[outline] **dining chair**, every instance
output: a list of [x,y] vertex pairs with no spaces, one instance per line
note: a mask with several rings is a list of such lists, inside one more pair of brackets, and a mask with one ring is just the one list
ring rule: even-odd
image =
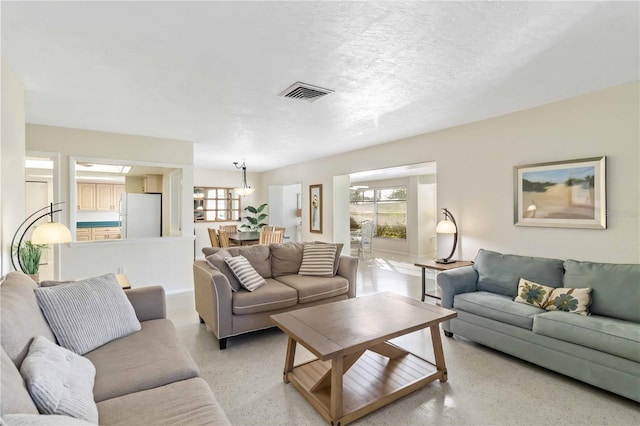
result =
[[259,244],[264,245],[268,245],[274,243],[281,243],[283,240],[283,236],[282,231],[264,231],[260,233]]
[[238,232],[237,225],[221,225],[219,228],[219,230],[225,231],[229,233],[234,233]]
[[208,232],[211,244],[211,247],[220,247],[220,242],[219,244],[217,233],[216,234],[216,229],[212,228],[208,228]]
[[280,231],[282,232],[283,240],[284,240],[285,233],[286,229],[285,227],[275,227],[274,231]]
[[276,230],[274,226],[266,225],[262,227],[262,231],[264,232],[265,231],[272,231]]
[[218,230],[217,232],[220,245],[219,246],[223,248],[229,248],[230,246],[229,233],[226,231],[222,230]]

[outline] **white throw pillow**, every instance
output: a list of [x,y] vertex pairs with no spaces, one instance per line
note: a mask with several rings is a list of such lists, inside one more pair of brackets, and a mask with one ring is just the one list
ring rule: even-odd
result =
[[7,426],[90,426],[95,424],[93,423],[63,415],[50,415],[28,414],[7,414],[2,417],[2,419]]
[[227,264],[242,286],[248,290],[253,291],[265,284],[266,280],[258,273],[244,256],[240,255],[241,256],[229,257],[225,258],[224,260]]
[[59,414],[81,419],[94,424],[98,424],[98,410],[93,398],[93,389],[96,370],[91,361],[66,349],[59,346],[42,336],[36,336],[31,343],[28,353],[21,366],[20,371],[27,385],[28,390],[39,411],[44,414]]
[[141,326],[136,316],[134,309],[117,280],[114,274],[107,274],[102,276],[82,280],[75,283],[36,289],[35,292],[38,303],[60,345],[78,354],[82,355],[113,340],[126,336],[140,330]]
[[305,244],[303,252],[303,258],[298,275],[317,276],[330,277],[334,275],[334,265],[337,248],[335,244]]
[[520,278],[518,288],[518,293],[514,300],[516,302],[533,305],[540,308],[544,307],[551,293],[554,289],[553,287],[547,286],[527,280],[523,278]]

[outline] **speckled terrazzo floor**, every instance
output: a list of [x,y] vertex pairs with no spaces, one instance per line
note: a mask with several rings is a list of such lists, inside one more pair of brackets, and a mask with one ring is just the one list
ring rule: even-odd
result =
[[[447,383],[435,382],[351,424],[358,425],[579,425],[640,425],[640,405],[632,401],[557,374],[458,337],[453,339],[442,337],[449,376]],[[220,351],[214,335],[200,323],[194,308],[193,293],[168,295],[168,315],[174,322],[183,341],[200,368],[202,377],[209,383],[233,425],[326,425],[323,419],[292,386],[284,383],[281,378],[287,339],[278,329],[272,329],[248,334],[229,339],[227,350]],[[420,287],[420,272],[409,259],[387,257],[369,256],[360,262],[358,281],[358,296],[389,290],[419,299]],[[430,358],[431,343],[428,331],[420,331],[394,340],[411,351]],[[312,359],[311,354],[299,347],[296,362]]]

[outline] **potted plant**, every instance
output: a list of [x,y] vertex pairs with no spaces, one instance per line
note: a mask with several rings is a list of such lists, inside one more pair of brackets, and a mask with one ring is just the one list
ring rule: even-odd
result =
[[258,231],[268,223],[263,221],[269,216],[265,213],[263,211],[267,205],[267,203],[265,203],[256,208],[253,206],[249,206],[243,209],[253,215],[249,216],[249,215],[242,217],[250,223],[248,224],[242,224],[240,227],[241,230]]
[[34,281],[39,282],[39,269],[41,257],[44,250],[49,246],[33,244],[30,240],[26,240],[22,245],[19,251],[20,261],[24,273],[30,276]]

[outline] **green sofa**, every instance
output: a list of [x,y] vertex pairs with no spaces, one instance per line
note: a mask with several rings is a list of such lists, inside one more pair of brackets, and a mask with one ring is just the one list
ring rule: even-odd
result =
[[[442,290],[442,306],[457,311],[457,318],[443,323],[444,334],[450,338],[455,334],[636,401],[640,401],[640,264],[610,264],[509,255],[480,249],[473,265],[443,272],[438,275],[437,282]],[[528,304],[515,302],[520,278],[555,288],[591,288],[590,316],[555,310],[550,311]]]

